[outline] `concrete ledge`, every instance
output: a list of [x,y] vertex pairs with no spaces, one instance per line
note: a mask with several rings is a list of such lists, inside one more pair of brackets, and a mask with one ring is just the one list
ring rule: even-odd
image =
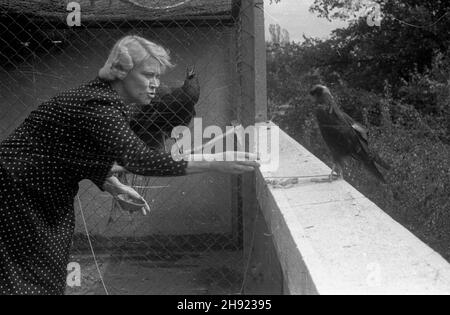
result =
[[[450,264],[406,229],[396,222],[373,203],[345,181],[330,183],[314,183],[310,177],[328,175],[331,171],[328,167],[286,134],[280,130],[280,169],[273,173],[266,172],[257,174],[257,198],[262,212],[273,239],[283,274],[285,286],[284,291],[289,294],[450,294]],[[284,176],[303,177],[295,181],[279,178]]]

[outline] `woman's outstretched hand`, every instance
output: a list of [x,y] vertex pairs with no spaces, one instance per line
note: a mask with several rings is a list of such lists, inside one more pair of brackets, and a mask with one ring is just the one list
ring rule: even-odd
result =
[[[257,162],[259,158],[257,154],[243,152],[227,151],[227,152],[212,154],[196,154],[185,156],[184,159],[189,162],[186,171],[186,175],[210,172],[216,172],[237,175],[253,172],[259,168],[260,164]],[[126,169],[115,163],[110,171],[108,180],[110,185],[112,185],[115,190],[123,191],[124,193],[136,198],[141,196],[129,186],[124,185],[115,177],[112,175],[119,173],[127,173]],[[105,190],[113,194],[108,190],[105,187]],[[121,193],[117,193],[116,196],[120,194]]]

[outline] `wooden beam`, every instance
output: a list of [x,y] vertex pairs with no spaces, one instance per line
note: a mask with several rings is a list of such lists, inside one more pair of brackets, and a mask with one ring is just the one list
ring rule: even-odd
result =
[[[256,122],[265,121],[267,117],[266,76],[266,60],[265,56],[264,23],[263,0],[241,0],[239,4],[238,47],[238,74],[240,79],[241,91],[241,105],[238,111],[238,117],[239,121],[244,127],[253,126]],[[253,246],[255,223],[258,213],[256,198],[256,177],[252,174],[242,176],[242,200],[243,234],[244,261],[250,261]],[[234,13],[238,10],[235,2]],[[244,292],[249,290],[251,288],[244,288]]]
[[243,104],[240,113],[241,123],[245,126],[253,125],[256,123],[267,121],[267,78],[266,55],[265,37],[264,16],[264,5],[262,0],[241,0],[240,7],[240,16],[239,43],[240,49],[238,59],[241,79],[242,97]]
[[194,27],[208,27],[210,28],[226,26],[234,26],[236,21],[230,17],[218,16],[213,16],[195,17],[170,19],[152,20],[142,20],[134,18],[124,19],[117,18],[105,19],[98,18],[84,19],[81,20],[81,26],[72,28],[68,26],[65,18],[49,17],[44,17],[27,14],[8,13],[1,18],[9,20],[20,25],[27,25],[42,29],[71,29],[86,28],[93,29],[97,28],[106,29],[111,28],[115,29],[148,28],[171,28]]
[[267,121],[268,117],[267,102],[267,62],[266,53],[265,30],[264,7],[264,0],[256,0],[254,7],[254,32],[255,40],[254,38],[255,48],[255,101],[255,122],[258,123]]

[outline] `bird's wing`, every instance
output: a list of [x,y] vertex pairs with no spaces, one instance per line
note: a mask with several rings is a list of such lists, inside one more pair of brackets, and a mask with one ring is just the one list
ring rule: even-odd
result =
[[345,156],[349,156],[355,153],[355,145],[360,147],[360,141],[358,136],[351,126],[336,113],[331,113],[321,109],[317,109],[316,115],[323,138],[332,154],[334,160],[337,161],[342,160]]
[[[368,133],[366,128],[357,122],[351,117],[344,112],[338,109],[334,109],[336,115],[335,116],[341,127],[339,131],[345,141],[346,145],[346,150],[350,156],[358,160],[363,160],[367,159],[369,152],[368,137]],[[344,142],[341,142],[341,145],[344,145]],[[337,134],[338,130],[335,131]]]
[[346,122],[347,123],[354,129],[365,142],[368,142],[368,134],[369,132],[367,128],[361,124],[357,122],[350,116],[344,112],[342,112],[342,114]]
[[360,124],[355,122],[352,126],[353,129],[357,131],[366,142],[368,141],[368,129],[364,127],[364,126]]

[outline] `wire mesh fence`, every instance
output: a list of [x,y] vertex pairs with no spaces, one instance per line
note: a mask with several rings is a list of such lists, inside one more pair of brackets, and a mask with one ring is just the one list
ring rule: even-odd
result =
[[[223,128],[252,115],[253,96],[244,89],[245,72],[254,70],[248,59],[245,42],[254,35],[243,27],[247,11],[243,6],[253,7],[254,1],[211,0],[171,1],[116,0],[79,1],[81,25],[72,27],[68,26],[68,16],[75,11],[67,9],[70,1],[36,0],[20,1],[0,0],[0,140],[4,139],[40,104],[58,93],[93,79],[105,61],[111,48],[118,39],[128,34],[139,35],[156,42],[169,49],[176,68],[164,76],[155,102],[149,106],[135,106],[130,124],[142,140],[156,150],[170,150],[175,141],[169,136],[172,128],[181,124],[194,128],[193,117],[201,117],[203,126],[215,125]],[[71,261],[81,264],[82,284],[68,289],[68,294],[137,294],[209,294],[213,293],[242,294],[244,274],[241,180],[232,176],[202,175],[179,178],[151,178],[132,175],[120,176],[121,181],[135,188],[147,201],[153,210],[148,217],[124,212],[110,195],[101,192],[89,181],[80,182],[79,201],[75,203],[76,225]]]

